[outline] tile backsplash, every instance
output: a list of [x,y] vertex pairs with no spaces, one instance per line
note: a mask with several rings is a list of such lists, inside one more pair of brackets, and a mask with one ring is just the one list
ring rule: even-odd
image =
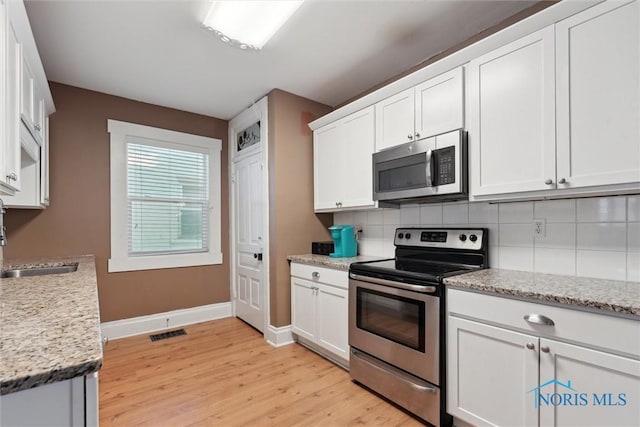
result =
[[[363,227],[359,243],[359,252],[363,255],[392,257],[394,253],[393,240],[395,229],[402,226],[426,226],[481,227],[489,229],[490,267],[640,282],[640,195],[624,196],[506,203],[460,202],[417,205],[404,205],[399,209],[378,209],[366,211],[348,211],[334,214],[334,223],[339,224],[355,224]],[[545,231],[544,235],[534,235],[534,222],[538,220],[544,220]]]

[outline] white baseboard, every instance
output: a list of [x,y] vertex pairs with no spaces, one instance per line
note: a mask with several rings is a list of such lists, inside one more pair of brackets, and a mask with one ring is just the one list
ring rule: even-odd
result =
[[276,327],[269,325],[266,330],[264,336],[265,340],[271,345],[275,347],[279,347],[290,344],[294,343],[291,327],[291,325],[286,326],[282,327]]
[[110,340],[148,333],[182,326],[229,317],[231,316],[231,302],[225,302],[223,303],[213,304],[186,309],[183,309],[126,319],[102,323],[101,326],[102,337]]

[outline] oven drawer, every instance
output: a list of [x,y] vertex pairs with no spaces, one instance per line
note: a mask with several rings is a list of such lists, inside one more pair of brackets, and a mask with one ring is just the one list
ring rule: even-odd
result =
[[435,386],[355,349],[351,349],[350,366],[350,374],[353,379],[387,398],[435,426],[440,426],[440,389]]
[[324,283],[344,289],[348,289],[348,272],[346,271],[329,268],[297,263],[292,262],[290,267],[291,269],[291,275],[296,277],[314,282]]
[[[506,327],[539,336],[574,342],[610,352],[634,355],[640,354],[640,322],[634,320],[531,302],[455,289],[447,289],[447,313],[453,316],[479,320],[493,325]],[[541,318],[531,318],[532,315],[545,316]],[[542,324],[548,319],[554,324]],[[525,320],[526,315],[530,316],[530,321]]]

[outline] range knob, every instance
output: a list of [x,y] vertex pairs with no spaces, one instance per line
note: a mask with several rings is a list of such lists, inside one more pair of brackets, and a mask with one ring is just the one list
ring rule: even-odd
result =
[[403,233],[399,233],[398,235],[398,239],[402,239],[404,236],[404,234]]
[[410,239],[411,235],[410,233],[406,233],[405,236],[406,239]]
[[471,234],[469,237],[469,240],[472,242],[476,242],[477,240],[477,236],[475,234]]
[[459,237],[459,239],[463,242],[467,240],[467,236],[464,234],[460,234]]

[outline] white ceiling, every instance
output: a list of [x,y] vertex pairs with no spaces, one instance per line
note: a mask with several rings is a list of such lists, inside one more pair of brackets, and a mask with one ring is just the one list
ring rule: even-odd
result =
[[346,100],[532,5],[537,1],[417,1],[389,0],[383,1],[307,0],[260,52],[242,51],[225,45],[199,26],[210,4],[205,1],[124,1],[120,0],[98,1],[26,0],[26,6],[41,58],[49,80],[141,101],[225,119],[229,119],[275,87],[333,106]]

